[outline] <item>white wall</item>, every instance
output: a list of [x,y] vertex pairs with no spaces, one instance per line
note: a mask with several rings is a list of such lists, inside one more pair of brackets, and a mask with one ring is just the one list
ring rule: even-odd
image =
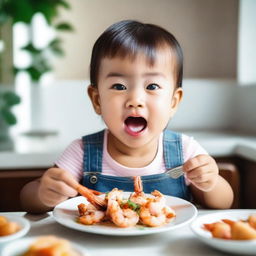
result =
[[249,86],[241,86],[237,87],[236,92],[236,99],[234,99],[234,105],[235,113],[233,114],[234,118],[234,123],[239,131],[240,130],[250,133],[256,133],[256,84]]
[[234,129],[233,124],[234,101],[236,90],[236,83],[234,80],[216,79],[212,80],[208,79],[185,79],[183,87],[184,91],[184,98],[176,114],[169,124],[169,127],[175,129],[200,130],[221,130]]
[[240,0],[239,17],[239,34],[238,46],[239,44],[238,53],[238,79],[241,84],[249,84],[256,83],[256,52],[255,48],[256,44],[256,0]]
[[252,133],[256,132],[256,74],[256,7],[256,0],[239,0],[239,19],[238,42],[238,63],[237,67],[238,79],[240,86],[236,90],[235,108],[236,112],[234,115],[234,122],[237,128],[237,129]]
[[184,73],[186,78],[236,78],[237,48],[238,0],[172,0],[68,0],[71,6],[71,10],[60,9],[60,20],[64,20],[70,22],[76,30],[72,33],[61,33],[60,35],[63,40],[63,47],[65,54],[65,58],[56,58],[54,62],[56,79],[59,80],[77,80],[87,79],[92,46],[100,34],[109,26],[115,22],[125,19],[136,19],[145,22],[153,23],[162,26],[174,34],[180,42],[184,52],[185,58],[185,66]]
[[41,117],[41,129],[56,130],[67,139],[72,139],[101,129],[105,127],[103,122],[99,116],[95,114],[87,94],[87,87],[89,83],[88,81],[71,81],[57,81],[42,87],[41,110],[41,114],[36,114]]

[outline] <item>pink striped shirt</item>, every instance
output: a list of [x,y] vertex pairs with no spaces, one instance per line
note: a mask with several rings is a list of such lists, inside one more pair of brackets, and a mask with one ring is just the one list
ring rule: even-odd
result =
[[[124,166],[115,161],[109,154],[107,150],[107,137],[108,130],[105,130],[104,137],[103,153],[102,172],[104,175],[121,176],[128,176],[160,174],[166,171],[163,155],[163,139],[162,141],[163,134],[161,134],[159,138],[158,151],[153,161],[146,166],[141,168],[132,168]],[[82,179],[83,171],[83,155],[84,155],[82,139],[76,139],[70,144],[55,162],[58,167],[64,169],[68,171],[78,180]],[[183,158],[185,162],[190,159],[200,154],[207,154],[207,153],[198,142],[193,139],[193,138],[186,135],[182,134]]]

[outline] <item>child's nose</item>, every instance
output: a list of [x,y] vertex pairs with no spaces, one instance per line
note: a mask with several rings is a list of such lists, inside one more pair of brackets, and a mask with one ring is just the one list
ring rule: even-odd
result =
[[129,93],[129,97],[126,103],[126,107],[131,108],[136,108],[140,107],[140,108],[144,107],[145,103],[144,97],[142,92],[139,90],[135,90]]

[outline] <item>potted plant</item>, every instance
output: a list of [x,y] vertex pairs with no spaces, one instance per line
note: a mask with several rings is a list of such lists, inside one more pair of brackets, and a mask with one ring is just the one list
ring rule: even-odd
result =
[[12,107],[20,103],[20,98],[18,95],[11,91],[7,91],[3,92],[0,92],[0,142],[5,140],[8,139],[9,136],[7,127],[17,124],[17,120],[15,116],[12,111]]

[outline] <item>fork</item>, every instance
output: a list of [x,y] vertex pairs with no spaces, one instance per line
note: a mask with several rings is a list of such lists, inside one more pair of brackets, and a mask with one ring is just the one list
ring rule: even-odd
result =
[[183,169],[183,167],[181,166],[177,166],[177,167],[170,169],[166,171],[166,175],[167,173],[171,178],[176,179],[183,175],[184,174]]

